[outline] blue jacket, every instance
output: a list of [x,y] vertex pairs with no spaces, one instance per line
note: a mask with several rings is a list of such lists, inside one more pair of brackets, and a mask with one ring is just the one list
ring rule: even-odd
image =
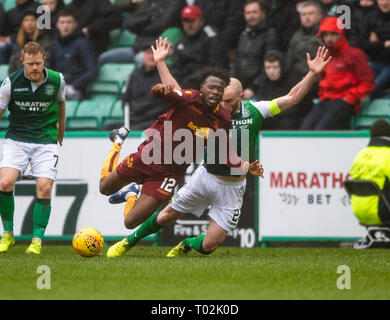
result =
[[80,30],[66,37],[59,37],[53,44],[51,50],[51,65],[54,70],[61,72],[64,76],[66,84],[71,84],[75,89],[84,90],[88,84],[96,78],[98,74],[98,69],[96,49],[90,40],[83,35]]

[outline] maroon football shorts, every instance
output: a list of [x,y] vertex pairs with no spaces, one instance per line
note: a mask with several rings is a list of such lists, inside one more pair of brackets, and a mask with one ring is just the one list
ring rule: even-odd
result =
[[159,172],[150,166],[143,163],[141,157],[141,151],[129,155],[120,163],[116,169],[119,177],[124,180],[128,180],[129,182],[135,182],[142,185],[142,193],[152,196],[164,202],[169,200],[172,197],[174,189],[180,180],[184,175],[175,173],[164,172]]

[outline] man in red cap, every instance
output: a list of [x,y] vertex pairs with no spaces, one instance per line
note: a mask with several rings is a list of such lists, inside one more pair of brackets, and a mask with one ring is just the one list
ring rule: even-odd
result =
[[181,18],[183,29],[183,35],[181,39],[177,44],[173,56],[172,72],[177,80],[187,88],[199,87],[200,83],[200,70],[205,67],[211,65],[220,66],[223,60],[218,54],[217,45],[217,34],[216,30],[209,26],[205,27],[203,13],[200,7],[193,5],[182,8]]
[[315,104],[312,109],[302,122],[300,130],[341,130],[350,128],[350,120],[359,110],[360,104],[360,100],[371,93],[375,88],[373,71],[368,64],[366,56],[360,49],[350,46],[346,39],[342,22],[337,17],[330,17],[322,20],[317,35],[329,50],[329,55],[333,57],[322,73],[319,84],[319,103]]

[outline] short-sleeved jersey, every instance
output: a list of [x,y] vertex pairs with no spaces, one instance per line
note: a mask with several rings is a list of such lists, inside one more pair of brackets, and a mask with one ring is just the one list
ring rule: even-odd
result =
[[[176,90],[169,94],[162,94],[152,91],[155,98],[161,99],[169,103],[169,108],[167,112],[159,116],[155,123],[148,129],[145,132],[148,137],[137,149],[145,151],[153,158],[157,149],[153,149],[153,145],[161,145],[158,163],[154,161],[150,164],[151,169],[167,175],[172,173],[180,175],[184,175],[188,166],[193,162],[199,162],[203,157],[204,147],[199,150],[199,146],[206,146],[210,130],[216,131],[220,129],[224,130],[228,133],[231,126],[231,115],[218,105],[213,110],[203,105],[201,96],[199,91],[190,89]],[[187,156],[184,162],[184,158],[178,160],[178,155]],[[151,135],[152,129],[156,137]],[[177,163],[182,161],[185,163]]]
[[[259,101],[255,102],[251,101],[245,101],[241,104],[241,108],[231,117],[232,125],[232,133],[233,147],[237,147],[237,153],[244,161],[249,161],[249,157],[253,154],[257,137],[260,129],[265,118],[271,117],[280,111],[276,112],[270,108],[270,101]],[[218,149],[216,152],[215,162],[211,164],[207,162],[207,154],[205,154],[204,165],[209,173],[224,176],[233,176],[237,174],[232,174],[231,168],[219,162],[218,153]]]
[[2,84],[0,90],[0,108],[4,109],[8,108],[10,113],[8,118],[9,120],[9,127],[6,136],[8,138],[19,141],[44,144],[53,144],[57,143],[58,137],[58,131],[57,127],[58,117],[58,101],[65,101],[64,92],[65,83],[62,75],[58,72],[44,68],[45,78],[44,82],[38,87],[29,79],[25,75],[23,68],[11,74]]

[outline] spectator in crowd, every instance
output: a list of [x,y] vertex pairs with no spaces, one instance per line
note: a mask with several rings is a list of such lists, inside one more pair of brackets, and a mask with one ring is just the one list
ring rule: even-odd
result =
[[8,61],[10,52],[9,54],[10,49],[6,49],[7,45],[8,40],[9,41],[8,37],[4,36],[6,35],[6,13],[1,3],[0,5],[0,64],[6,64]]
[[305,130],[324,130],[349,129],[352,116],[359,111],[360,104],[360,100],[371,93],[375,89],[374,79],[374,75],[367,61],[365,54],[359,49],[349,45],[345,36],[342,23],[335,17],[328,17],[321,21],[318,35],[329,50],[329,54],[333,57],[324,69],[319,84],[319,103],[315,104],[310,112],[304,119],[300,129]]
[[279,46],[282,51],[286,52],[288,48],[289,42],[291,38],[295,31],[299,29],[299,17],[297,9],[298,0],[268,0],[268,5],[267,3],[268,11],[267,18],[271,25],[277,32],[278,38],[280,42]]
[[21,52],[25,44],[31,41],[38,42],[45,51],[46,52],[46,67],[50,67],[47,62],[50,58],[50,46],[52,41],[48,34],[39,29],[37,23],[38,16],[36,12],[32,11],[25,11],[21,18],[22,18],[21,26],[17,35],[16,39],[9,62],[9,66],[8,73],[10,74],[24,67],[21,60]]
[[361,42],[363,39],[365,21],[366,21],[368,16],[374,11],[376,10],[376,0],[359,0],[356,4],[353,10],[351,20],[351,28],[349,37],[348,42],[353,46],[361,48],[362,46]]
[[390,87],[390,0],[377,0],[377,4],[378,8],[368,16],[366,22],[363,34],[363,39],[361,42],[361,47],[367,54],[369,58],[370,64],[374,71],[376,88],[371,97],[373,98],[377,98],[383,95],[385,90]]
[[22,16],[25,11],[32,11],[36,12],[37,8],[40,4],[33,0],[16,0],[16,6],[7,12],[5,18],[5,29],[3,32],[4,37],[0,48],[0,64],[8,64],[10,56],[12,52],[12,47],[15,42],[17,34],[19,30],[22,19]]
[[264,0],[246,0],[244,7],[244,17],[247,24],[245,30],[240,34],[237,51],[237,56],[233,73],[242,83],[244,90],[245,98],[247,95],[246,89],[251,85],[253,81],[263,70],[263,63],[266,52],[272,49],[278,49],[278,43],[276,31],[274,28],[270,27],[266,15],[266,4]]
[[180,27],[180,11],[185,5],[185,0],[144,0],[136,11],[130,14],[126,23],[126,28],[137,36],[132,47],[115,49],[103,53],[99,58],[99,65],[110,62],[121,62],[125,63],[134,62],[138,65],[142,65],[142,57],[143,47],[155,39],[166,29],[170,27]]
[[65,8],[65,4],[64,4],[63,0],[42,0],[42,4],[48,6],[50,10],[50,22],[51,24],[50,29],[43,29],[42,31],[49,34],[52,39],[54,40],[57,36],[56,24],[57,20],[58,14],[61,10]]
[[76,14],[78,25],[84,35],[91,40],[91,41],[95,46],[98,54],[99,54],[106,50],[109,42],[109,32],[114,29],[122,27],[122,17],[120,11],[111,4],[109,0],[73,0],[67,7]]
[[200,87],[201,68],[211,65],[218,65],[219,56],[215,55],[217,51],[213,48],[218,45],[216,35],[217,35],[216,31],[209,26],[204,28],[204,20],[202,10],[196,5],[184,7],[181,14],[181,18],[183,27],[183,35],[182,37],[174,49],[173,57],[172,72],[182,87],[189,88]]
[[[144,130],[150,127],[156,120],[158,116],[166,112],[168,109],[167,103],[158,99],[154,99],[150,93],[151,88],[157,83],[161,82],[157,69],[157,65],[154,60],[153,56],[153,52],[150,45],[143,49],[143,66],[136,68],[130,76],[128,83],[122,97],[123,103],[128,103],[130,107],[130,130]],[[112,127],[107,129],[117,128],[124,123]]]
[[299,8],[300,22],[301,26],[293,35],[290,42],[287,53],[287,65],[290,71],[296,76],[299,81],[307,74],[308,70],[306,58],[306,51],[312,56],[316,56],[315,55],[319,46],[317,35],[319,25],[322,18],[322,10],[320,4],[314,1],[306,1],[301,4]]
[[244,0],[237,0],[233,1],[229,0],[195,0],[193,4],[194,4],[201,8],[202,10],[205,22],[205,26],[211,26],[218,31],[217,40],[219,45],[215,48],[220,52],[216,53],[221,57],[220,64],[222,67],[229,68],[229,62],[234,59],[235,53],[237,47],[239,35],[245,27],[245,22],[243,12]]
[[65,92],[67,100],[77,100],[81,99],[84,90],[90,82],[96,78],[98,74],[97,57],[95,48],[90,40],[78,29],[78,25],[75,13],[68,9],[64,9],[58,14],[57,27],[59,33],[59,37],[53,44],[51,50],[51,64],[54,69],[62,73],[64,76],[66,84]]
[[[254,97],[258,100],[272,100],[274,97],[286,95],[291,89],[295,85],[294,78],[287,69],[284,54],[277,50],[271,50],[266,53],[264,64],[264,73],[257,77],[250,88],[254,93]],[[262,130],[294,130],[299,128],[300,122],[303,118],[300,105],[299,104],[273,117],[267,118],[263,121]]]
[[[370,180],[376,183],[383,192],[390,203],[390,124],[386,121],[382,119],[378,119],[372,125],[370,129],[370,139],[367,147],[360,151],[356,156],[350,171],[350,175],[352,179],[357,179]],[[352,195],[351,200],[352,211],[361,224],[366,226],[373,225],[380,225],[384,223],[390,223],[390,213],[386,208],[382,200],[378,196],[360,197],[356,195]]]

